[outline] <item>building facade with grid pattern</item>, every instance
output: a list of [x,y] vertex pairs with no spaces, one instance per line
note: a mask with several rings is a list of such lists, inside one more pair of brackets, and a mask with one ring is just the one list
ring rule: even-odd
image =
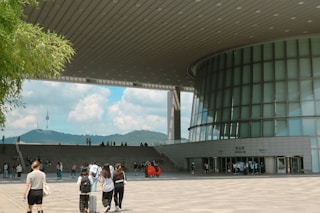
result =
[[312,172],[319,172],[320,116],[320,37],[314,37],[276,41],[233,49],[209,56],[200,60],[192,66],[196,77],[194,97],[189,133],[189,140],[194,142],[203,141],[227,141],[240,139],[265,138],[284,137],[287,141],[296,137],[310,137],[310,150],[312,158]]

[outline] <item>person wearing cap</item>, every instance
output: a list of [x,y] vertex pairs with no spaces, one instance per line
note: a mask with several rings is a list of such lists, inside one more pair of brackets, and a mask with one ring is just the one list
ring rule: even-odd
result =
[[25,189],[23,196],[24,200],[26,197],[28,202],[27,213],[31,213],[32,211],[33,205],[36,204],[38,212],[39,213],[43,213],[42,207],[43,193],[43,188],[46,183],[46,176],[44,172],[40,171],[40,162],[37,160],[32,163],[31,167],[33,171],[27,174]]

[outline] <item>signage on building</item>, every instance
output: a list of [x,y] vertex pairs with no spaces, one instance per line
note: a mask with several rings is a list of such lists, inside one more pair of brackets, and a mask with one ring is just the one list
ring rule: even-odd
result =
[[243,146],[236,146],[235,149],[235,153],[237,154],[241,154],[246,153],[245,147]]

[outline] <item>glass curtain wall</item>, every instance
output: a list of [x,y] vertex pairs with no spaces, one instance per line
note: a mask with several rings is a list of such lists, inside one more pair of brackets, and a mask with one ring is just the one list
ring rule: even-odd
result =
[[320,126],[320,37],[314,37],[272,42],[226,51],[208,58],[197,64],[194,98],[189,135],[189,141],[202,141],[244,138],[290,136],[314,136],[313,153],[319,156]]

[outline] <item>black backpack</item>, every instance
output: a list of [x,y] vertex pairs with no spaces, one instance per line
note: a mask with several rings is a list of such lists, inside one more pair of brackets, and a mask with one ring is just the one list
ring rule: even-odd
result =
[[88,176],[82,176],[81,178],[80,189],[81,193],[89,193],[91,190],[91,184]]

